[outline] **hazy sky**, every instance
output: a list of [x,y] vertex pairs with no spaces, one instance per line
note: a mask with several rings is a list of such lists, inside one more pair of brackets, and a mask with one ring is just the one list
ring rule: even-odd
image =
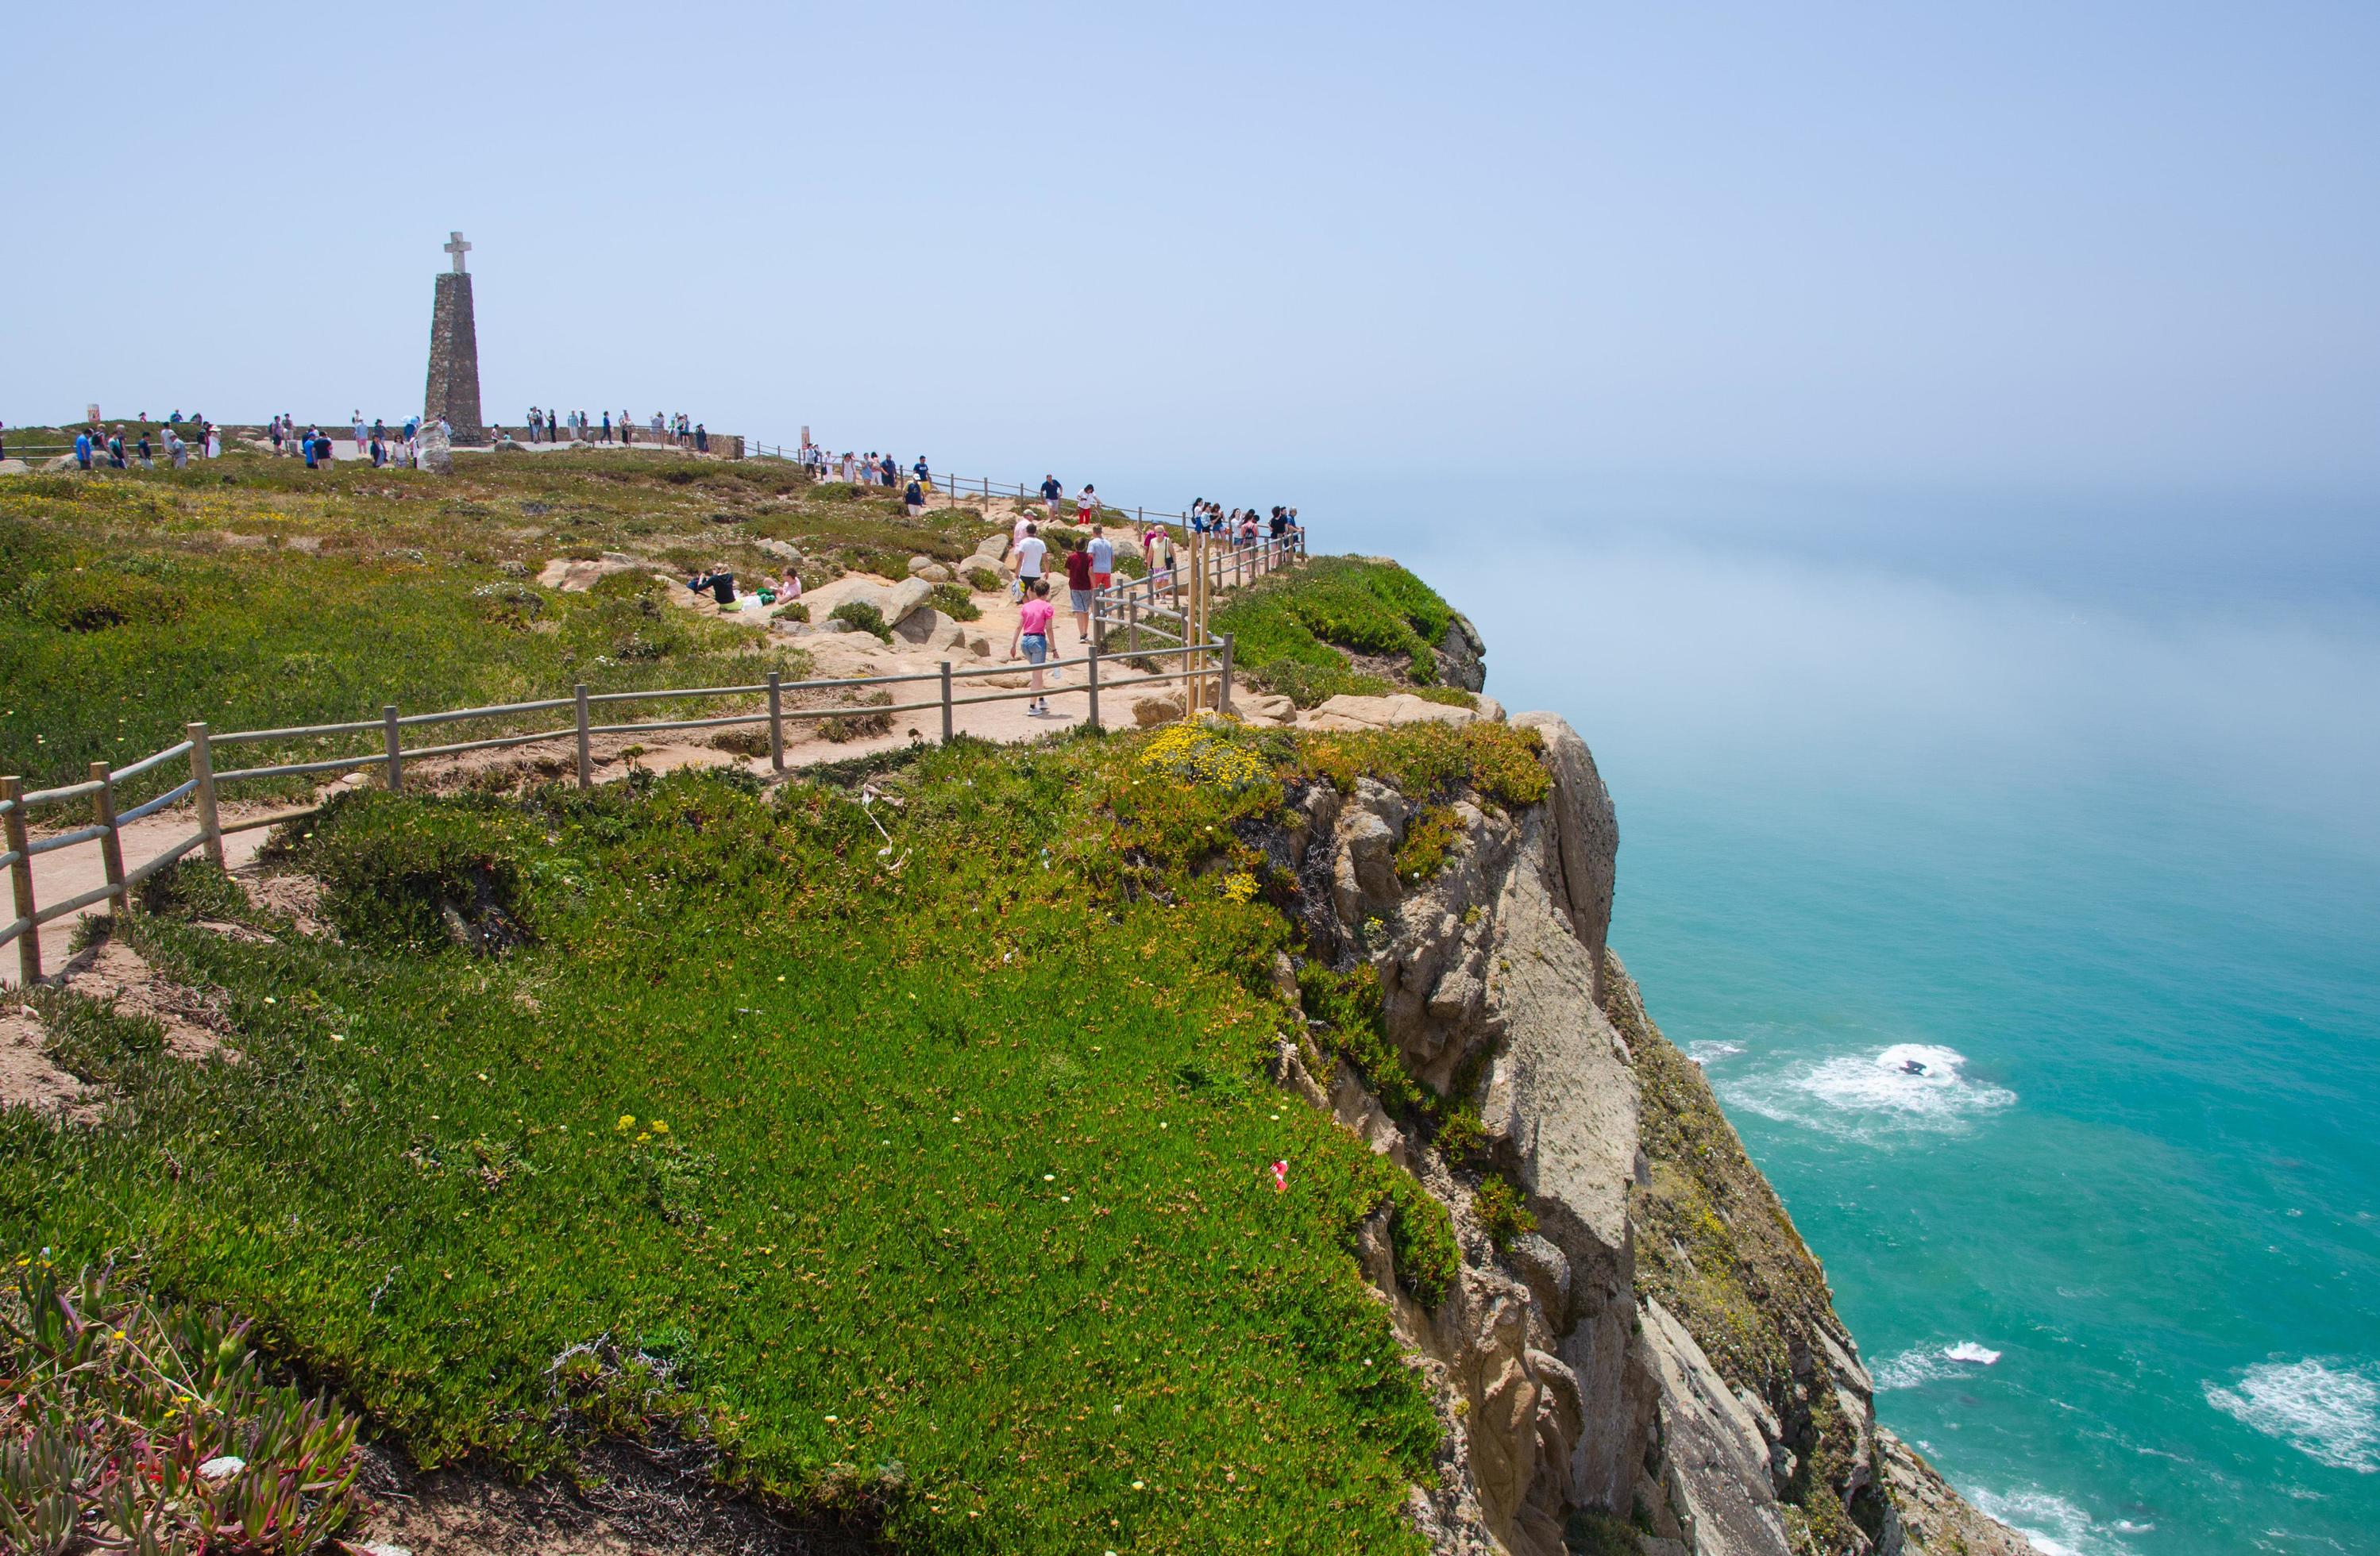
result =
[[2380,470],[2380,6],[2166,4],[1028,7],[529,5],[325,11],[211,6],[13,16],[1,124],[13,186],[0,265],[0,416],[21,425],[102,409],[400,416],[420,404],[431,280],[449,228],[472,240],[486,404],[507,421],[539,404],[685,409],[721,429],[932,453],[943,467],[1037,477],[1045,465],[1281,472],[1437,467],[1682,471],[1757,478],[2374,489]]

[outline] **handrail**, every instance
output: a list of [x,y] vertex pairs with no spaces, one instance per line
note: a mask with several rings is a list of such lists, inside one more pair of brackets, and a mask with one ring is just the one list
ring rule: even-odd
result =
[[[380,719],[214,733],[203,722],[188,725],[188,738],[119,768],[94,761],[87,780],[28,793],[18,778],[0,776],[0,866],[9,871],[15,918],[0,929],[0,947],[16,941],[23,983],[41,980],[40,926],[98,903],[124,898],[141,881],[197,849],[220,865],[225,835],[312,816],[321,806],[225,822],[216,813],[216,788],[226,783],[383,766],[390,789],[403,788],[405,761],[576,739],[580,787],[592,787],[591,736],[768,725],[772,765],[783,771],[784,722],[941,710],[942,738],[952,739],[956,708],[1049,695],[1088,695],[1088,727],[1100,728],[1100,693],[1160,682],[1185,686],[1197,707],[1213,687],[1214,706],[1229,710],[1232,671],[1232,638],[1203,635],[1204,599],[1212,590],[1293,564],[1305,555],[1302,535],[1230,549],[1193,547],[1193,557],[1164,573],[1112,585],[1094,596],[1092,641],[1082,655],[1029,667],[1009,662],[873,676],[786,682],[775,672],[762,684],[591,693],[581,684],[569,696],[409,715],[386,706]],[[323,759],[218,770],[213,753],[219,747],[376,733],[383,738],[379,751]],[[35,903],[31,862],[36,856],[91,842],[100,844],[105,884],[46,906]],[[402,732],[455,722],[565,709],[576,717],[565,727],[407,749]],[[598,726],[589,710],[617,704],[766,696],[765,709],[685,719],[640,719]],[[187,801],[195,801],[198,831],[130,869],[120,855],[125,827]],[[784,707],[783,693],[841,692],[938,682],[939,695],[911,702]],[[957,694],[961,682],[1078,667],[1089,671],[1081,684]],[[115,797],[125,782],[187,756],[190,778],[143,803],[117,813]],[[91,801],[89,823],[36,839],[27,830],[31,809],[83,799]],[[1173,669],[1118,678],[1100,675],[1103,663],[1181,660]],[[1194,565],[1204,566],[1203,579],[1184,579]],[[1141,633],[1172,641],[1146,644]]]

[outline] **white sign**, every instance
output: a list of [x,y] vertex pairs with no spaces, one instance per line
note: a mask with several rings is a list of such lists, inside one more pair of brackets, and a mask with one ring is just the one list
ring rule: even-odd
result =
[[101,420],[101,408],[95,402],[87,405],[87,420],[95,424]]

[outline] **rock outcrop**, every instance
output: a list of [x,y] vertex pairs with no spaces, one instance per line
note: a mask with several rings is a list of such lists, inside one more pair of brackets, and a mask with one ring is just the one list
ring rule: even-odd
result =
[[[1438,1551],[1560,1556],[1580,1530],[1636,1544],[1650,1556],[1779,1556],[1816,1550],[1885,1556],[1960,1549],[2012,1556],[2023,1542],[1976,1513],[1874,1422],[1873,1387],[1815,1264],[1688,1062],[1646,1019],[1635,986],[1608,950],[1618,834],[1612,803],[1584,740],[1556,715],[1522,714],[1511,722],[1536,732],[1554,785],[1544,802],[1509,811],[1477,796],[1441,797],[1456,835],[1427,880],[1400,875],[1396,860],[1423,800],[1366,778],[1348,795],[1319,783],[1292,797],[1301,823],[1273,843],[1295,868],[1306,958],[1342,978],[1376,978],[1382,1030],[1407,1078],[1476,1117],[1476,1132],[1450,1161],[1421,1116],[1392,1113],[1350,1061],[1328,1064],[1309,1042],[1282,1042],[1274,1077],[1410,1172],[1451,1213],[1463,1261],[1441,1299],[1426,1308],[1401,1285],[1384,1210],[1360,1231],[1357,1259],[1438,1396],[1446,1434],[1436,1488],[1414,1491],[1413,1518]],[[1524,1233],[1483,1209],[1491,1183],[1518,1190],[1536,1228]],[[1294,1001],[1297,973],[1284,959],[1274,983]],[[1689,1203],[1711,1212],[1687,1229]]]

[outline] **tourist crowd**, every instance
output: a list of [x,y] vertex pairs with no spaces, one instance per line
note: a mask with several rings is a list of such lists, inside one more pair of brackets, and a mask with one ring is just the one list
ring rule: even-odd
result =
[[[533,405],[528,409],[525,440],[530,443],[586,442],[591,444],[633,444],[640,430],[631,411],[624,409],[615,420],[608,409],[591,416],[583,410],[565,412]],[[655,412],[642,431],[650,442],[674,445],[708,453],[709,439],[706,427],[682,412],[667,415]]]

